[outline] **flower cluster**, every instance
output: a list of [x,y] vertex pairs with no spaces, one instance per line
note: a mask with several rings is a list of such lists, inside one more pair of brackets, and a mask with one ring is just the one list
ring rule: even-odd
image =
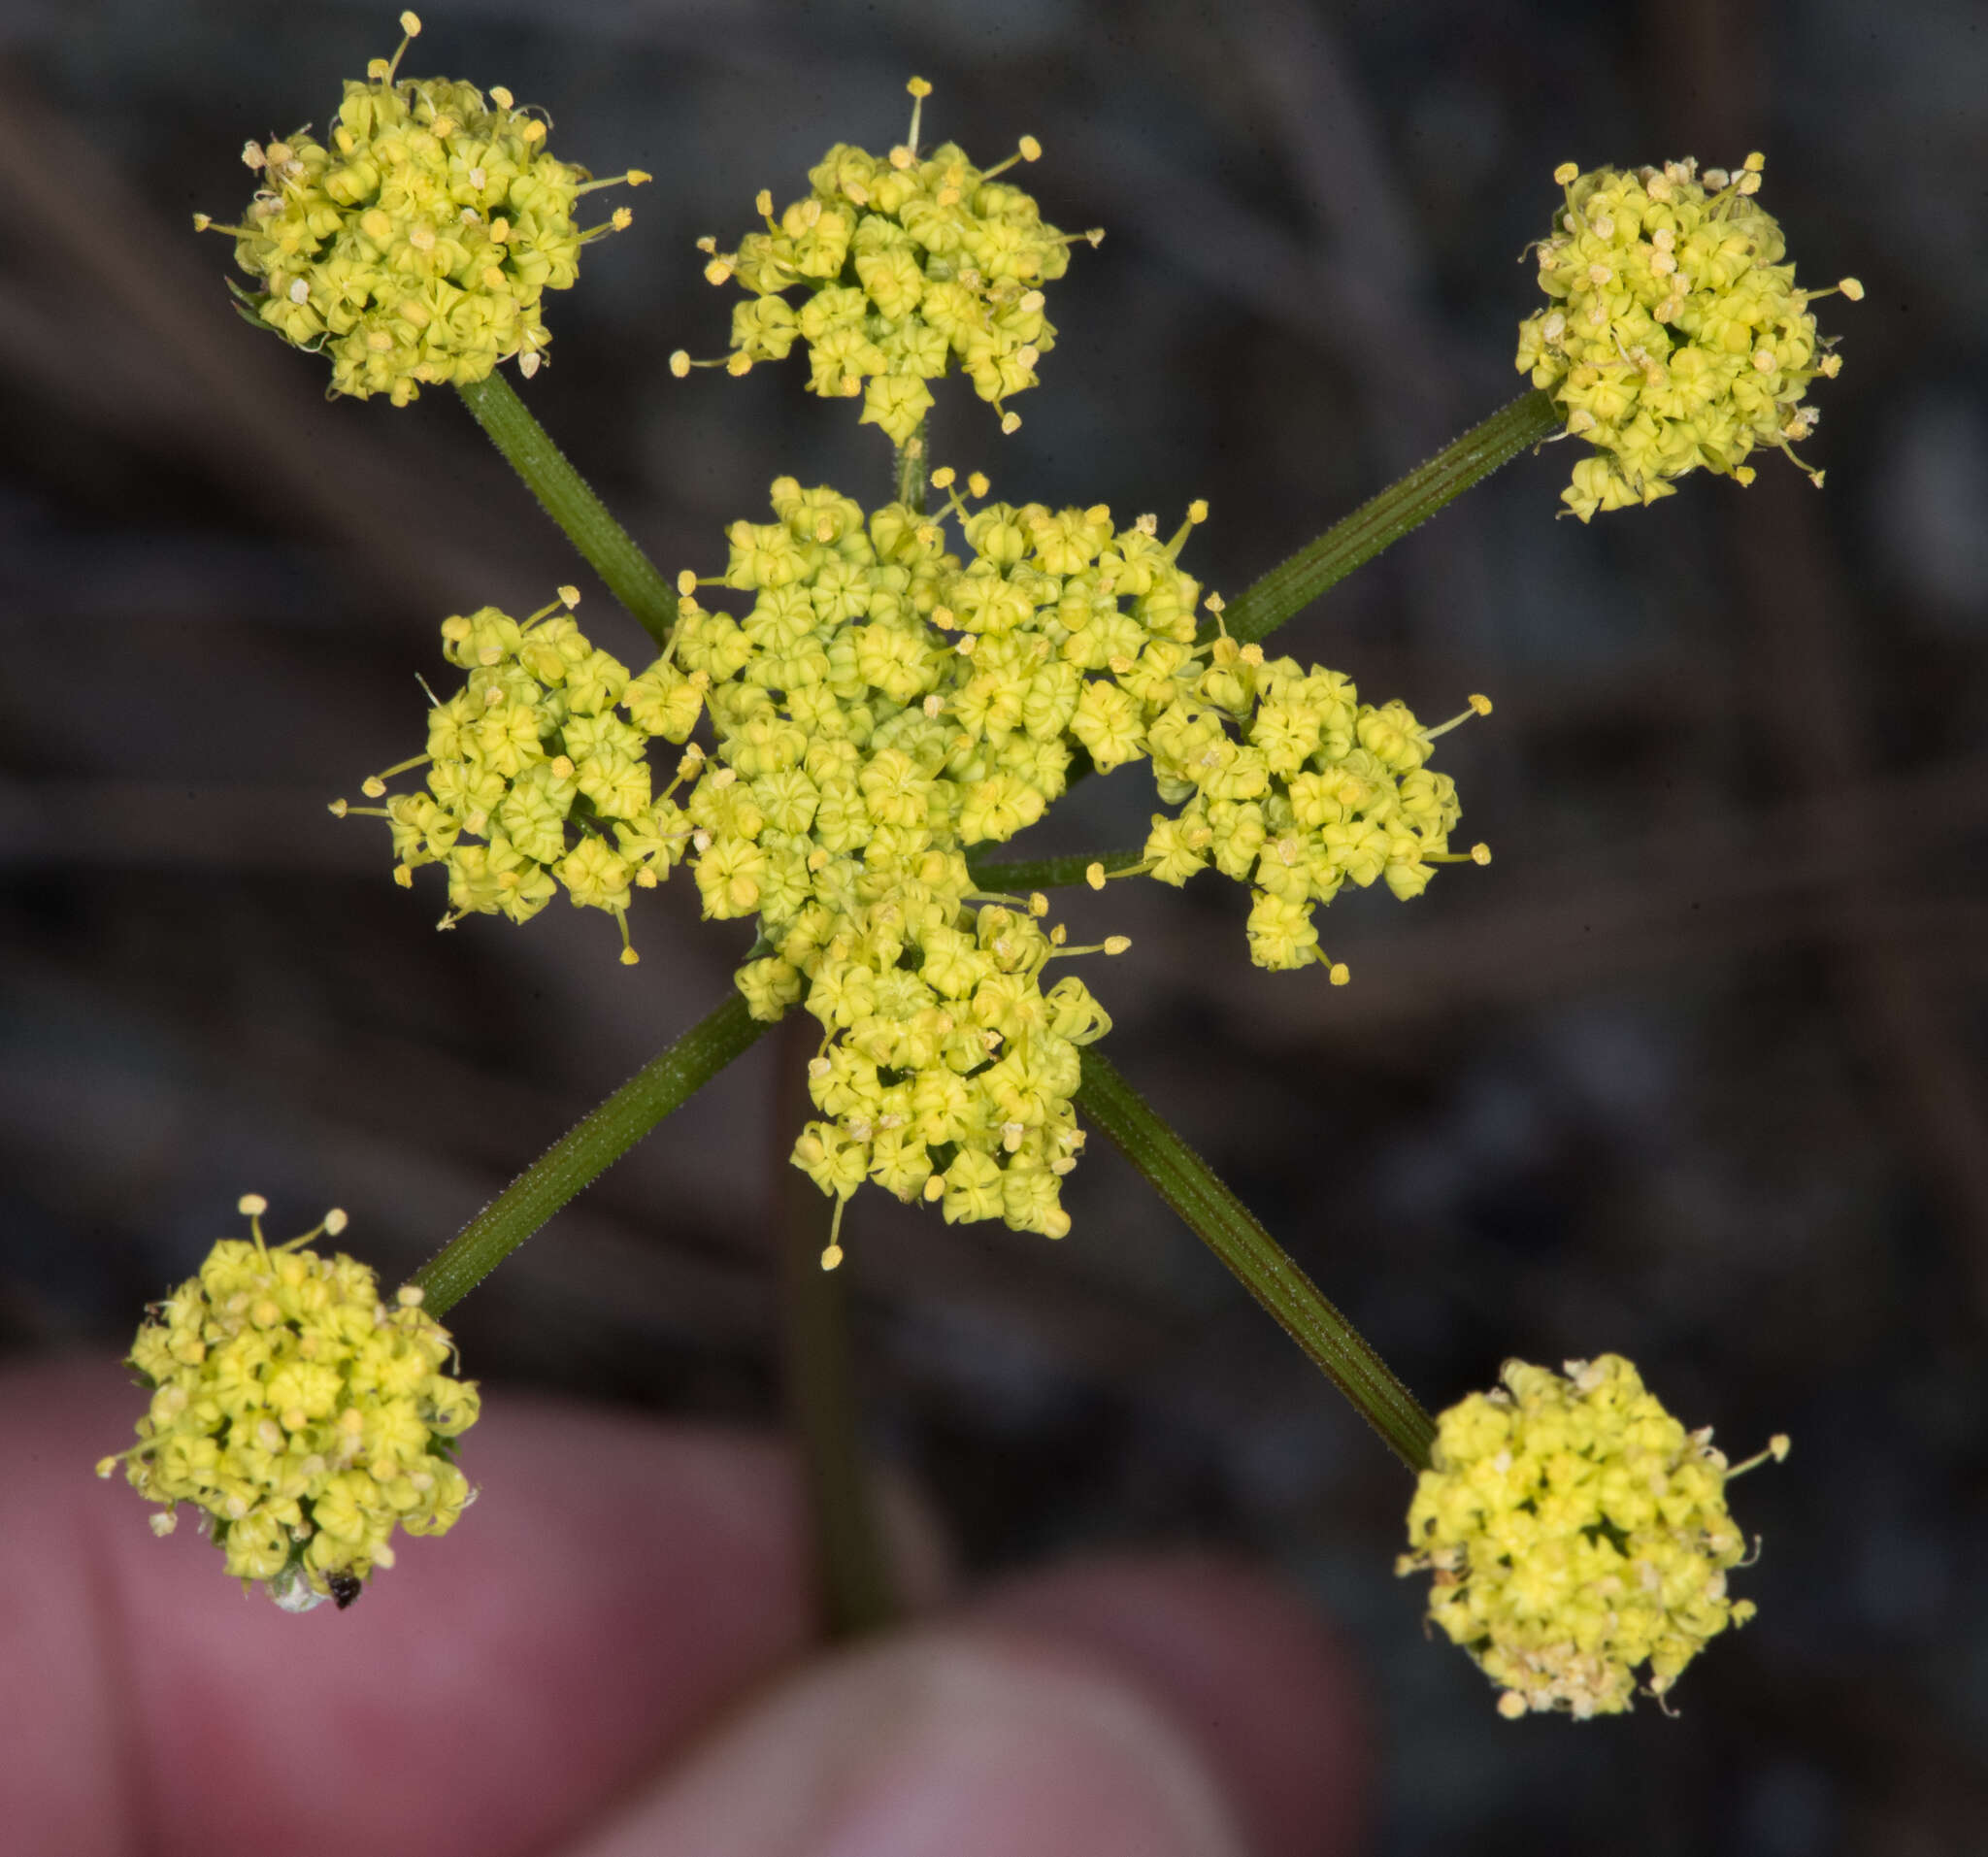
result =
[[[631,219],[625,207],[601,225],[581,231],[573,217],[579,196],[612,182],[589,182],[585,171],[545,151],[546,123],[516,108],[510,91],[444,80],[395,81],[406,39],[391,59],[374,60],[365,83],[348,82],[328,149],[305,131],[244,149],[244,160],[262,180],[241,225],[220,225],[199,214],[194,224],[235,234],[237,263],[261,282],[259,291],[235,291],[252,320],[332,359],[332,393],[363,397],[384,391],[396,407],[415,398],[421,384],[475,382],[515,354],[527,376],[539,365],[549,338],[539,312],[544,290],[572,287],[583,243]],[[400,18],[410,40],[421,27],[409,12]],[[637,185],[650,177],[636,169],[617,179]]]
[[641,677],[584,638],[572,614],[579,591],[565,586],[559,601],[521,622],[491,607],[443,621],[444,655],[468,673],[464,687],[430,710],[427,752],[365,780],[368,797],[385,796],[388,778],[425,765],[427,790],[391,796],[381,808],[331,803],[334,814],[368,813],[388,819],[396,857],[395,880],[408,887],[414,869],[434,862],[446,867],[449,909],[438,926],[448,928],[469,913],[501,913],[516,923],[530,919],[564,886],[573,906],[602,909],[620,926],[625,964],[638,958],[627,938],[626,912],[634,887],[652,887],[683,855],[692,831],[672,795],[702,765],[702,750],[692,747],[663,794],[653,794],[647,753],[653,737],[685,743],[700,717],[706,680],[684,677],[661,660]]
[[[1399,1560],[1397,1573],[1434,1572],[1429,1614],[1501,1686],[1500,1712],[1514,1719],[1531,1710],[1564,1709],[1580,1718],[1631,1708],[1640,1666],[1648,1664],[1647,1693],[1662,1697],[1706,1641],[1754,1615],[1754,1605],[1726,1597],[1726,1571],[1742,1560],[1744,1543],[1726,1508],[1725,1482],[1760,1459],[1731,1470],[1706,1430],[1689,1433],[1648,1393],[1629,1361],[1607,1354],[1590,1362],[1568,1362],[1567,1376],[1514,1360],[1505,1365],[1501,1388],[1466,1399],[1441,1415],[1432,1468],[1421,1473],[1408,1520],[1413,1552]],[[1789,1441],[1777,1436],[1765,1456],[1785,1457]]]
[[[1562,499],[1579,518],[1672,494],[1672,480],[1699,466],[1748,483],[1754,472],[1743,460],[1759,445],[1789,448],[1812,430],[1819,415],[1800,403],[1811,379],[1836,376],[1841,361],[1818,336],[1808,303],[1832,292],[1797,289],[1780,228],[1755,200],[1765,158],[1755,152],[1738,172],[1699,168],[1689,159],[1633,171],[1557,169],[1566,203],[1556,230],[1537,247],[1540,283],[1554,303],[1521,324],[1516,365],[1567,411],[1567,434],[1585,437],[1599,451],[1577,464]],[[1854,301],[1864,294],[1856,279],[1833,286]]]
[[[996,179],[1018,158],[1033,161],[1042,153],[1034,138],[1023,138],[1018,156],[982,171],[951,143],[919,156],[917,105],[908,142],[880,157],[839,144],[810,173],[812,191],[775,216],[769,190],[757,200],[767,230],[746,235],[736,251],[720,254],[712,238],[699,242],[710,256],[705,275],[716,285],[735,279],[750,295],[734,310],[729,371],[743,375],[757,359],[784,360],[797,338],[809,347],[810,390],[825,397],[864,397],[861,421],[875,424],[903,447],[934,402],[926,381],[943,377],[955,359],[979,395],[1001,412],[1004,432],[1021,423],[1004,402],[1037,381],[1035,363],[1054,344],[1042,285],[1065,273],[1070,238],[1044,223],[1031,196]],[[797,310],[783,294],[798,285],[809,293]],[[909,87],[920,103],[932,86],[915,78]],[[680,351],[672,361],[679,376],[692,364]],[[1102,232],[1077,235],[1096,245]]]
[[[1207,864],[1255,887],[1248,945],[1258,965],[1346,972],[1320,951],[1310,913],[1347,881],[1417,895],[1442,861],[1458,809],[1450,780],[1426,768],[1432,737],[1403,705],[1364,706],[1345,678],[1218,636],[1196,643],[1201,587],[1176,559],[1204,505],[1165,543],[1150,516],[1119,530],[1109,512],[989,502],[987,481],[936,472],[967,551],[951,551],[943,523],[897,503],[869,514],[834,489],[776,481],[771,524],[733,523],[726,571],[710,583],[682,574],[679,623],[667,650],[638,677],[585,641],[569,612],[550,607],[521,624],[493,609],[445,622],[445,647],[467,685],[431,712],[428,752],[366,782],[378,798],[390,775],[426,765],[426,787],[370,810],[389,820],[402,883],[424,862],[447,867],[451,923],[474,911],[528,920],[557,890],[616,916],[626,945],[630,895],[687,861],[709,918],[757,918],[758,940],[736,977],[752,1014],[768,1020],[802,1003],[824,1026],[810,1083],[822,1118],[804,1130],[793,1158],[823,1190],[843,1202],[866,1179],[963,1218],[1061,1236],[1060,1183],[1083,1144],[1072,1111],[1080,1048],[1110,1023],[1080,979],[1044,980],[1051,960],[1128,946],[1123,937],[1074,949],[1041,898],[984,892],[967,859],[1039,820],[1082,755],[1102,773],[1150,757],[1164,801],[1137,872],[1178,885]],[[646,755],[654,737],[684,746],[670,786],[656,794]],[[752,594],[743,617],[699,604],[701,583]],[[712,751],[688,741],[708,713]]]
[[334,1210],[318,1229],[274,1248],[262,1238],[260,1195],[240,1201],[251,1223],[251,1240],[217,1240],[198,1275],[149,1310],[128,1359],[153,1393],[135,1446],[100,1461],[97,1475],[108,1477],[122,1461],[131,1486],[167,1508],[151,1521],[156,1534],[172,1533],[180,1501],[195,1504],[231,1575],[263,1582],[285,1609],[305,1609],[329,1596],[348,1606],[372,1569],[394,1564],[389,1539],[396,1525],[416,1536],[444,1533],[474,1494],[452,1460],[455,1440],[479,1415],[477,1388],[441,1372],[453,1350],[447,1332],[420,1308],[421,1291],[403,1287],[392,1304],[381,1301],[373,1271],[344,1253],[328,1259],[303,1247],[321,1233],[338,1236],[347,1221]]
[[1150,516],[1119,530],[1109,512],[990,502],[984,478],[968,481],[974,507],[939,473],[969,555],[948,552],[941,524],[895,504],[869,515],[836,491],[776,482],[773,524],[734,523],[724,585],[755,595],[743,620],[699,606],[690,576],[672,654],[682,672],[705,678],[719,764],[689,800],[697,879],[709,915],[758,915],[761,946],[738,977],[755,1015],[771,1017],[802,999],[826,1031],[810,1081],[825,1119],[804,1131],[795,1158],[825,1190],[845,1199],[867,1177],[900,1195],[940,1201],[948,1219],[991,1218],[1054,1236],[1068,1228],[1056,1192],[1082,1141],[1070,1113],[1080,1045],[1109,1023],[1079,980],[1040,984],[1065,935],[1040,926],[1047,902],[977,895],[964,856],[1031,825],[1060,793],[1079,750],[1102,772],[1149,755],[1177,817],[1157,816],[1145,869],[1176,884],[1207,861],[1265,886],[1251,920],[1251,952],[1266,966],[1322,960],[1306,917],[1348,875],[1363,883],[1392,870],[1401,894],[1418,891],[1456,811],[1448,783],[1422,771],[1428,738],[1402,708],[1362,708],[1344,680],[1218,639],[1196,645],[1199,585],[1176,559],[1204,505],[1164,544]]
[[[1377,708],[1359,703],[1356,687],[1342,675],[1218,638],[1203,655],[1148,646],[1124,672],[1087,683],[1073,729],[1102,770],[1142,749],[1150,757],[1162,800],[1185,803],[1177,815],[1155,814],[1141,870],[1176,886],[1210,863],[1224,875],[1253,886],[1247,937],[1254,964],[1277,971],[1322,962],[1337,984],[1347,978],[1343,964],[1326,962],[1311,916],[1348,881],[1365,888],[1380,879],[1403,901],[1423,893],[1440,863],[1458,861],[1446,838],[1461,813],[1451,779],[1426,768],[1434,738],[1465,717],[1426,730],[1399,700]],[[1474,695],[1464,715],[1489,713],[1490,699]],[[1465,856],[1487,863],[1489,848],[1477,845]],[[1092,884],[1101,887],[1105,874],[1093,866]]]

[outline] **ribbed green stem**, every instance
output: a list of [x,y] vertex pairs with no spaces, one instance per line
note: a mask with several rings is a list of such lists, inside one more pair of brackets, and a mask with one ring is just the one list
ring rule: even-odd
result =
[[424,1292],[424,1308],[438,1316],[447,1311],[591,1181],[771,1028],[749,1016],[744,999],[735,992],[566,1133],[412,1277]]
[[584,559],[660,647],[666,644],[677,617],[678,598],[663,578],[523,405],[501,372],[493,370],[483,381],[456,388],[476,419]]
[[1563,427],[1563,414],[1543,391],[1534,389],[1461,436],[1436,456],[1391,485],[1249,586],[1226,606],[1221,622],[1230,636],[1242,644],[1260,641],[1328,589],[1530,446],[1549,438]]
[[969,873],[978,892],[1004,894],[1067,886],[1084,881],[1091,863],[1102,863],[1108,876],[1144,862],[1143,849],[1134,849],[989,863],[969,859]]
[[1412,1471],[1427,1467],[1435,1431],[1433,1420],[1384,1362],[1230,1190],[1094,1046],[1081,1052],[1081,1082],[1076,1099],[1087,1115],[1114,1141],[1138,1169]]

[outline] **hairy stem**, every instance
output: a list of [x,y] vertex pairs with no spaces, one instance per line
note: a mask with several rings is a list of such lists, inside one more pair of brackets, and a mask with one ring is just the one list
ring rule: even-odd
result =
[[1260,641],[1330,588],[1527,448],[1552,436],[1562,428],[1563,414],[1543,391],[1533,390],[1508,404],[1255,581],[1226,606],[1221,621],[1229,636],[1243,644]]
[[771,1028],[749,1016],[744,999],[735,992],[560,1138],[410,1280],[424,1291],[424,1308],[437,1316],[447,1311],[591,1181]]
[[1427,1467],[1435,1431],[1433,1420],[1379,1356],[1181,1137],[1164,1122],[1115,1067],[1092,1046],[1083,1048],[1077,1104],[1117,1144],[1138,1169],[1412,1471]]
[[457,391],[480,426],[583,558],[660,647],[666,644],[677,617],[678,598],[649,560],[614,518],[519,399],[501,372],[493,370],[482,381],[458,385]]

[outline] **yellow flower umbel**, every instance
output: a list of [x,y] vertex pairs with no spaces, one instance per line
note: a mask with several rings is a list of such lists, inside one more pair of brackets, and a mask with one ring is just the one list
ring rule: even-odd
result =
[[304,1610],[328,1597],[348,1606],[374,1568],[393,1565],[392,1531],[433,1536],[450,1528],[474,1493],[452,1460],[455,1440],[479,1415],[477,1387],[443,1373],[454,1350],[446,1329],[420,1309],[421,1291],[407,1286],[385,1303],[371,1269],[343,1253],[328,1259],[304,1246],[320,1234],[338,1236],[347,1218],[333,1210],[317,1229],[278,1247],[266,1245],[259,1222],[267,1202],[248,1194],[239,1204],[251,1222],[250,1240],[217,1240],[198,1275],[149,1310],[128,1359],[153,1392],[149,1411],[138,1424],[139,1443],[97,1464],[105,1478],[122,1462],[131,1486],[166,1509],[150,1524],[159,1536],[172,1533],[180,1501],[195,1504],[231,1575],[263,1584],[284,1609]]
[[700,716],[706,680],[684,677],[662,659],[641,678],[584,637],[571,613],[580,595],[571,586],[559,589],[560,599],[521,622],[491,606],[443,621],[444,655],[468,673],[464,687],[429,712],[427,752],[365,779],[367,797],[383,798],[388,778],[426,766],[427,791],[393,795],[382,808],[330,804],[335,815],[369,813],[388,819],[398,861],[394,879],[407,887],[416,867],[439,862],[447,871],[449,908],[438,926],[448,929],[469,913],[500,913],[518,924],[530,919],[564,886],[574,907],[593,907],[613,916],[621,932],[623,963],[636,964],[625,918],[634,887],[653,887],[683,856],[692,829],[671,795],[703,762],[694,748],[661,795],[653,794],[646,749],[656,735],[683,744]]
[[[387,394],[396,407],[415,398],[421,384],[477,382],[513,355],[529,377],[550,339],[539,313],[543,292],[574,284],[582,244],[630,222],[627,208],[584,231],[573,219],[579,196],[607,184],[545,151],[546,122],[515,107],[510,91],[445,80],[396,81],[397,66],[421,22],[408,12],[400,20],[407,35],[391,59],[374,60],[365,83],[348,82],[327,149],[304,130],[265,145],[248,143],[242,158],[263,182],[240,225],[226,226],[196,214],[194,225],[235,234],[237,263],[261,282],[259,291],[234,290],[249,319],[332,359],[332,394]],[[650,177],[634,169],[616,180],[637,185]]]
[[[429,751],[365,783],[377,799],[393,774],[426,765],[428,789],[384,801],[403,883],[425,862],[447,867],[452,923],[470,912],[529,919],[558,889],[625,922],[631,895],[686,862],[709,918],[756,919],[758,939],[735,978],[753,1016],[772,1021],[799,1003],[824,1029],[809,1077],[821,1119],[803,1130],[793,1160],[840,1203],[867,1179],[958,1220],[991,1219],[1056,1238],[1070,1229],[1059,1192],[1084,1143],[1073,1111],[1082,1045],[1104,1035],[1110,1020],[1078,978],[1049,978],[1054,960],[1128,948],[1121,935],[1076,948],[1043,897],[982,893],[967,862],[1037,822],[1084,756],[1102,773],[1149,758],[1163,802],[1137,873],[1177,885],[1209,864],[1254,889],[1247,940],[1257,965],[1347,975],[1320,949],[1312,912],[1347,882],[1415,897],[1452,854],[1446,839],[1459,814],[1452,782],[1427,766],[1434,738],[1403,704],[1365,705],[1344,677],[1218,636],[1197,643],[1197,608],[1221,609],[1176,562],[1206,505],[1165,540],[1151,515],[1118,528],[1106,505],[1060,510],[989,501],[985,478],[931,474],[965,545],[953,552],[943,520],[895,503],[870,513],[831,488],[774,482],[771,523],[733,522],[723,575],[679,577],[679,617],[668,648],[639,676],[591,645],[554,607],[520,623],[492,608],[444,623],[445,651],[469,681],[429,713]],[[657,738],[679,747],[673,779],[656,792],[646,755]],[[705,585],[750,595],[738,616],[699,603]],[[712,749],[688,739],[708,715]]]
[[[1704,170],[1690,159],[1629,171],[1556,169],[1566,201],[1557,228],[1537,246],[1540,282],[1553,304],[1521,323],[1516,366],[1567,411],[1567,435],[1586,438],[1600,452],[1576,464],[1562,499],[1579,518],[1672,494],[1672,480],[1699,466],[1748,483],[1755,473],[1743,460],[1759,446],[1787,451],[1813,429],[1819,414],[1800,404],[1811,379],[1836,376],[1841,361],[1817,333],[1809,303],[1836,290],[1856,301],[1864,291],[1853,278],[1821,291],[1797,289],[1780,228],[1756,201],[1765,157],[1754,152],[1739,171]],[[1819,486],[1823,473],[1801,466]]]
[[1591,1362],[1567,1362],[1567,1376],[1514,1360],[1505,1365],[1499,1389],[1467,1398],[1441,1414],[1431,1468],[1421,1473],[1408,1520],[1412,1552],[1398,1561],[1397,1573],[1433,1572],[1430,1615],[1501,1687],[1500,1713],[1561,1709],[1580,1718],[1631,1708],[1640,1667],[1647,1666],[1646,1693],[1661,1698],[1706,1641],[1754,1615],[1753,1603],[1726,1597],[1726,1572],[1744,1558],[1745,1544],[1726,1507],[1725,1483],[1767,1456],[1785,1458],[1789,1441],[1776,1436],[1768,1453],[1731,1470],[1707,1429],[1687,1434],[1621,1357],[1607,1354]]
[[[838,144],[810,174],[812,192],[776,216],[770,190],[756,201],[767,230],[747,235],[735,252],[718,253],[714,238],[700,240],[712,284],[735,280],[751,294],[734,312],[729,372],[744,375],[757,359],[784,359],[798,338],[809,346],[812,391],[825,397],[864,397],[861,422],[875,423],[899,447],[910,439],[933,402],[926,381],[944,376],[954,359],[1011,433],[1021,422],[1004,402],[1037,381],[1035,363],[1054,344],[1042,285],[1063,276],[1075,237],[1098,244],[1102,231],[1067,236],[1044,222],[1030,195],[996,179],[1018,159],[1034,161],[1042,152],[1033,136],[1023,138],[1016,155],[983,172],[951,143],[918,154],[919,110],[932,85],[913,78],[914,108],[908,141],[882,157]],[[783,294],[798,285],[809,293],[797,310]],[[680,377],[692,364],[680,350],[671,364]]]

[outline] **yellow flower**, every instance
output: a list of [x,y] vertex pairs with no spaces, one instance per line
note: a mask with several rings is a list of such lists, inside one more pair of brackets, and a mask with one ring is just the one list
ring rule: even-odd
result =
[[306,1609],[329,1596],[348,1606],[375,1567],[393,1564],[388,1539],[397,1523],[414,1533],[443,1533],[470,1496],[467,1484],[449,1460],[454,1439],[477,1415],[476,1388],[442,1372],[455,1351],[446,1330],[420,1309],[420,1291],[405,1287],[391,1304],[381,1299],[373,1271],[345,1254],[328,1259],[306,1247],[315,1237],[342,1233],[346,1214],[334,1210],[315,1230],[273,1249],[262,1238],[260,1195],[242,1199],[252,1239],[216,1241],[199,1274],[148,1314],[129,1358],[153,1391],[135,1447],[101,1460],[97,1474],[109,1477],[121,1461],[131,1486],[165,1507],[153,1528],[170,1533],[179,1502],[193,1503],[233,1575],[259,1582],[287,1609]]
[[[573,285],[582,244],[629,222],[626,208],[588,230],[574,223],[578,198],[605,182],[545,151],[545,121],[515,106],[510,92],[445,80],[396,81],[397,64],[421,25],[410,12],[400,20],[408,36],[390,59],[374,60],[365,82],[348,82],[326,147],[304,130],[243,150],[261,184],[239,225],[225,226],[198,214],[194,225],[235,234],[237,263],[260,282],[253,292],[231,285],[248,318],[332,360],[332,393],[410,402],[424,384],[475,382],[514,355],[527,376],[536,370],[550,339],[540,315],[543,292]],[[633,169],[615,180],[638,185],[650,177]]]
[[[863,397],[862,423],[876,424],[900,448],[915,434],[933,401],[926,383],[956,362],[1011,433],[1021,422],[1005,402],[1037,381],[1036,363],[1054,344],[1055,330],[1044,314],[1043,284],[1063,276],[1072,239],[1044,222],[1032,197],[994,177],[1043,152],[1033,137],[1023,137],[1016,155],[983,171],[951,143],[920,154],[918,117],[931,84],[914,78],[908,87],[915,99],[909,141],[882,157],[838,144],[810,174],[811,192],[776,215],[770,191],[756,202],[766,226],[722,254],[712,237],[699,241],[712,284],[736,282],[752,295],[734,310],[731,356],[720,365],[739,375],[760,359],[783,359],[798,337],[810,347],[810,390],[824,397]],[[796,313],[780,294],[797,287],[811,292]],[[681,351],[671,362],[679,376],[694,365]],[[1079,235],[1096,245],[1102,232]]]
[[1672,494],[1672,480],[1700,466],[1748,483],[1754,473],[1744,458],[1759,446],[1786,451],[1813,429],[1819,415],[1801,404],[1810,380],[1836,375],[1840,362],[1818,333],[1808,304],[1837,290],[1854,301],[1864,294],[1855,278],[1819,291],[1796,288],[1780,227],[1756,202],[1765,158],[1755,152],[1738,171],[1705,170],[1689,159],[1633,171],[1558,169],[1566,206],[1553,231],[1537,246],[1540,283],[1552,302],[1521,324],[1516,366],[1566,409],[1568,433],[1594,444],[1600,455],[1579,460],[1562,499],[1579,519]]
[[[1566,1376],[1517,1361],[1506,1363],[1502,1387],[1464,1400],[1441,1414],[1430,1468],[1421,1473],[1408,1519],[1411,1552],[1399,1559],[1397,1573],[1432,1572],[1430,1615],[1500,1686],[1499,1711],[1511,1719],[1537,1710],[1564,1710],[1579,1718],[1630,1709],[1645,1665],[1644,1693],[1661,1698],[1706,1641],[1754,1615],[1753,1604],[1727,1597],[1726,1573],[1746,1558],[1746,1543],[1726,1508],[1725,1483],[1762,1458],[1731,1470],[1707,1429],[1689,1434],[1645,1388],[1628,1360],[1606,1354],[1591,1362],[1568,1362]],[[1763,1456],[1785,1457],[1789,1441],[1778,1436]]]

